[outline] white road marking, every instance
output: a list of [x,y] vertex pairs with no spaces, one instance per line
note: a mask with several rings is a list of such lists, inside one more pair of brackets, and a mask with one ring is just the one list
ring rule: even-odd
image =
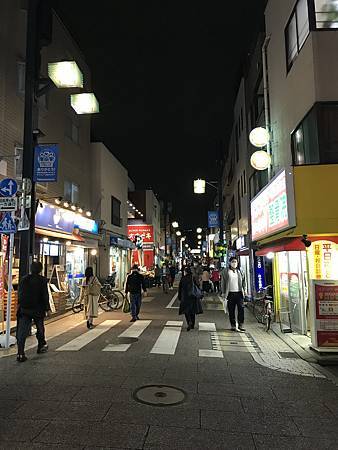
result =
[[121,322],[120,320],[106,320],[98,325],[93,329],[88,331],[67,343],[60,347],[55,350],[57,351],[77,351],[84,347],[101,335],[106,332],[111,328]]
[[150,353],[174,355],[175,353],[178,342],[181,332],[181,327],[164,327],[160,335],[154,345]]
[[122,333],[118,336],[121,337],[138,338],[143,332],[150,324],[152,320],[140,320],[135,322],[130,326]]
[[171,308],[174,309],[178,309],[178,307],[174,307],[172,306],[175,302],[178,296],[178,295],[177,291],[176,293],[173,297],[169,303],[166,307],[167,309]]
[[106,346],[102,351],[107,352],[124,352],[128,350],[132,344],[110,344]]
[[199,331],[216,331],[216,327],[215,323],[211,323],[199,322]]
[[220,350],[199,350],[199,357],[207,357],[220,358],[224,358],[223,352]]
[[179,327],[183,326],[183,321],[167,321],[166,324],[166,326],[170,326]]

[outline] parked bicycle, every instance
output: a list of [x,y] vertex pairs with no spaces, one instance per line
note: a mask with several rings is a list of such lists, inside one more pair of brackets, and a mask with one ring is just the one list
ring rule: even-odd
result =
[[[99,306],[103,311],[107,312],[121,308],[124,300],[124,294],[121,290],[113,289],[110,283],[104,282],[102,286],[101,291],[98,302]],[[84,307],[80,294],[73,299],[72,308],[73,312],[76,313],[83,311]]]
[[273,292],[273,286],[269,285],[257,292],[252,303],[253,309],[253,313],[257,321],[265,326],[265,330],[268,331],[270,330],[273,312],[273,299],[272,295],[268,295]]

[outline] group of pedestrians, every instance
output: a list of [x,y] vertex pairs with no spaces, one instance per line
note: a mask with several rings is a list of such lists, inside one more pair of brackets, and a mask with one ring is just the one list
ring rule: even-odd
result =
[[177,272],[177,268],[176,267],[173,263],[169,264],[168,263],[164,263],[161,269],[158,264],[157,266],[156,264],[154,271],[154,283],[155,287],[159,287],[162,285],[163,292],[167,293],[168,288],[169,289],[173,289],[176,276]]
[[[208,292],[207,284],[212,279],[216,290],[220,290],[226,301],[232,331],[244,331],[244,303],[246,285],[244,275],[238,266],[238,260],[234,257],[229,260],[229,267],[224,269],[220,273],[216,268],[211,271],[207,268],[203,269],[197,262],[191,266],[184,267],[178,290],[179,314],[184,314],[187,322],[187,331],[194,329],[196,315],[203,313],[202,303],[203,291]],[[25,343],[33,321],[37,329],[36,337],[38,341],[37,354],[48,352],[48,347],[45,337],[44,319],[50,310],[49,292],[47,279],[41,275],[43,266],[40,262],[33,262],[31,266],[31,273],[23,278],[19,283],[18,294],[17,329],[17,344],[18,348],[17,361],[22,362],[27,360],[25,353]],[[85,276],[81,291],[81,300],[84,306],[84,312],[88,330],[94,327],[93,321],[98,315],[98,303],[101,290],[101,285],[98,279],[94,274],[92,267],[88,267],[85,272]],[[144,277],[139,271],[138,265],[134,265],[126,280],[125,291],[130,298],[131,322],[138,321],[142,300],[142,294],[146,295],[147,291]],[[171,286],[173,286],[176,274],[176,267],[165,264],[162,269],[161,276],[171,277]]]

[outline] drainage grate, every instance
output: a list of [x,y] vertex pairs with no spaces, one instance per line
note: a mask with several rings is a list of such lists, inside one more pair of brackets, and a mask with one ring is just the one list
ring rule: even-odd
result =
[[133,398],[138,402],[149,405],[162,407],[169,406],[177,405],[183,403],[186,399],[187,395],[182,389],[171,386],[165,385],[149,385],[138,388],[133,394]]
[[297,354],[293,352],[277,352],[278,356],[283,359],[297,359],[299,358]]

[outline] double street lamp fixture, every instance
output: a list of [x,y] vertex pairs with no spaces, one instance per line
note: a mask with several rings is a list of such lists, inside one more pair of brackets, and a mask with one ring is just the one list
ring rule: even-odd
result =
[[268,130],[262,127],[257,127],[252,130],[249,135],[249,140],[252,145],[256,147],[260,148],[260,150],[255,151],[250,158],[250,162],[251,166],[257,170],[262,171],[267,169],[271,164],[271,158],[270,154],[266,151],[261,149],[269,144],[270,140],[270,136]]

